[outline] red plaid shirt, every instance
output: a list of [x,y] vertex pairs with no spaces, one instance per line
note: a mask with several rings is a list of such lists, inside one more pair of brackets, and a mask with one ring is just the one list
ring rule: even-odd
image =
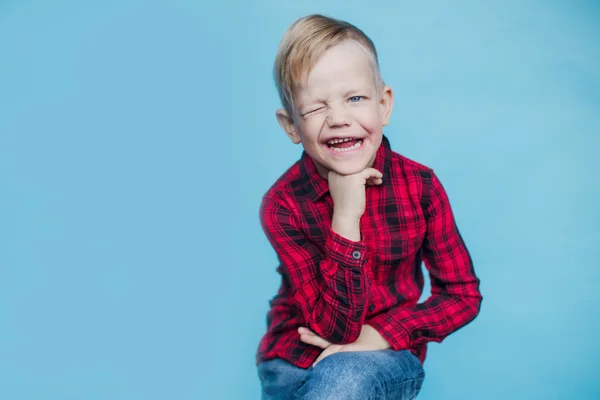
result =
[[[267,315],[267,331],[260,343],[256,356],[256,363],[273,358],[282,358],[302,368],[309,367],[323,350],[300,341],[297,327],[305,326],[332,343],[351,343],[357,339],[363,324],[371,325],[388,341],[394,350],[409,349],[424,363],[427,341],[439,342],[474,319],[479,311],[482,298],[470,255],[457,228],[446,192],[432,170],[392,151],[385,135],[373,167],[383,173],[383,184],[366,188],[366,209],[360,221],[361,241],[355,243],[330,230],[333,205],[326,180],[319,175],[311,158],[305,153],[271,188],[263,198],[260,213],[262,226],[277,255],[282,283],[277,295],[269,303],[271,308]],[[422,260],[429,271],[432,295],[423,303],[417,304],[423,289]]]

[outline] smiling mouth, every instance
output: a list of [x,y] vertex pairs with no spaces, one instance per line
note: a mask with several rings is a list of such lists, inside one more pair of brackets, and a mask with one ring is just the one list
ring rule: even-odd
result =
[[340,138],[338,139],[333,139],[327,142],[326,145],[332,151],[340,153],[347,152],[358,149],[362,146],[363,140],[356,138]]

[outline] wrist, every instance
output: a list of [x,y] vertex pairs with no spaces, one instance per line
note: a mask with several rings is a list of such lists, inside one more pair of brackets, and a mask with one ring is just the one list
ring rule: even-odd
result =
[[360,227],[360,216],[357,217],[346,214],[338,213],[334,212],[331,227],[334,232],[341,236],[353,241],[357,242],[361,240]]

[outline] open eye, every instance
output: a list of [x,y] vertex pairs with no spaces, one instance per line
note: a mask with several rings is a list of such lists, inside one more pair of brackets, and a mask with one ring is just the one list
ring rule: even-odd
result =
[[350,102],[354,102],[354,103],[358,102],[364,98],[364,96],[351,96],[349,100]]

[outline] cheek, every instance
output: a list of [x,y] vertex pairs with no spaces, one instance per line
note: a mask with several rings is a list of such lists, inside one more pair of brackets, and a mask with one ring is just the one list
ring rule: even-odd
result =
[[318,141],[319,136],[323,126],[325,119],[318,116],[311,117],[307,120],[302,122],[300,126],[301,131],[305,140],[309,142]]
[[376,133],[380,131],[382,127],[381,120],[377,107],[370,107],[359,110],[355,113],[355,121],[366,131],[370,133]]

